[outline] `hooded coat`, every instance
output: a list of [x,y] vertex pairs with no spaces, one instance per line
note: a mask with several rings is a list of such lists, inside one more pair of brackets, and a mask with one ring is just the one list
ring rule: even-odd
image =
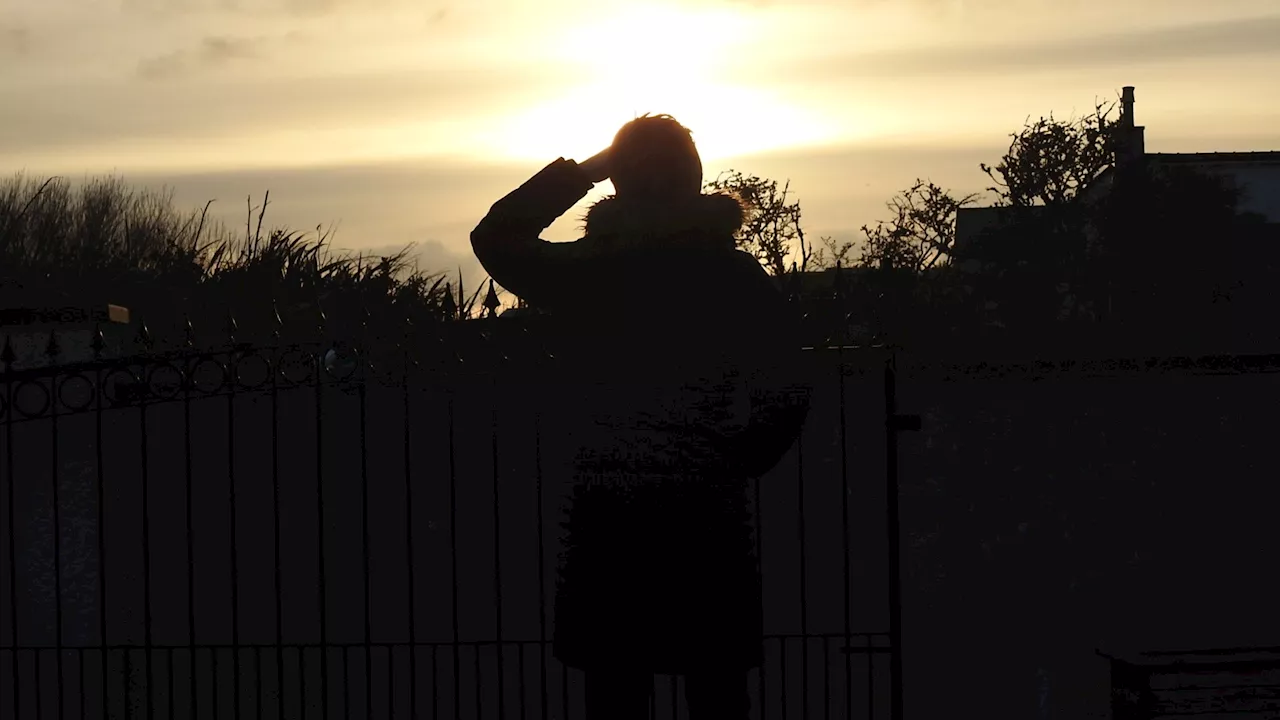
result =
[[576,449],[555,606],[554,654],[563,664],[580,668],[625,667],[681,675],[709,665],[749,669],[762,663],[761,589],[747,494],[748,482],[770,470],[793,444],[808,411],[809,387],[799,379],[797,323],[782,295],[754,257],[735,248],[734,236],[744,219],[736,199],[713,193],[662,205],[609,196],[588,211],[582,240],[564,243],[544,242],[538,234],[585,196],[593,185],[573,161],[558,159],[494,205],[470,236],[475,254],[494,280],[529,304],[549,312],[565,335],[560,355],[569,379],[561,405],[572,420],[559,426]]

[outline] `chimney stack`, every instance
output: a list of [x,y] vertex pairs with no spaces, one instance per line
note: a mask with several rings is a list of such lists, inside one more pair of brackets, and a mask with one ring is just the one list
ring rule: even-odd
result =
[[1118,166],[1129,166],[1139,162],[1145,156],[1145,127],[1136,126],[1134,113],[1135,95],[1135,87],[1126,85],[1122,90],[1121,105],[1121,116],[1119,120],[1119,135],[1116,162]]
[[1135,127],[1134,117],[1135,87],[1131,86],[1126,86],[1122,89],[1121,112],[1121,120],[1125,129],[1131,129]]

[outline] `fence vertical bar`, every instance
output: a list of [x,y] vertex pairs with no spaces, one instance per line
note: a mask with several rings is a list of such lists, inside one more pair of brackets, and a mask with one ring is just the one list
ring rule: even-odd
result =
[[262,646],[255,646],[252,653],[253,659],[254,685],[255,707],[255,718],[261,718],[263,715],[263,710],[262,655]]
[[77,663],[79,687],[78,709],[79,713],[78,717],[83,719],[87,717],[86,687],[85,678],[85,658],[86,648],[82,646],[76,649],[77,655]]
[[410,719],[416,720],[418,713],[417,688],[418,677],[417,672],[416,594],[416,570],[414,537],[413,528],[414,499],[411,469],[411,417],[409,375],[411,359],[407,345],[403,347],[402,383],[404,475],[405,490],[406,556],[408,579],[407,599],[408,607],[409,659],[410,680],[409,687],[410,709]]
[[900,720],[903,716],[901,602],[899,490],[898,475],[898,443],[897,434],[903,426],[898,415],[896,388],[896,356],[891,353],[885,368],[886,458],[886,486],[890,561],[889,596],[890,629],[891,720]]
[[450,503],[449,508],[450,522],[451,586],[451,618],[454,697],[454,710],[455,720],[461,720],[461,662],[458,600],[457,513],[457,484],[456,469],[454,388],[451,383],[447,390],[448,439]]
[[396,717],[396,646],[393,644],[388,644],[387,649],[387,717]]
[[520,701],[519,707],[521,720],[526,720],[527,716],[527,688],[525,675],[526,665],[526,661],[525,656],[527,647],[524,643],[517,641],[516,648],[518,652],[517,670],[519,679],[518,690]]
[[779,685],[781,712],[781,716],[782,720],[786,720],[789,713],[787,694],[787,643],[788,639],[786,635],[782,635],[779,639],[780,653],[780,681]]
[[[671,700],[672,720],[679,720],[679,704],[678,679],[678,675],[668,675],[671,693]],[[590,718],[587,720],[595,720]]]
[[[763,567],[762,541],[763,517],[763,506],[761,494],[761,481],[758,475],[753,479],[755,500],[755,547],[758,566]],[[767,720],[767,654],[764,650],[765,615],[762,610],[761,615],[762,660],[758,675],[760,684],[760,714],[761,720]],[[763,592],[760,600],[763,606]]]
[[569,667],[561,663],[561,683],[562,705],[562,710],[564,714],[565,720],[571,719],[569,684]]
[[299,673],[299,717],[305,719],[307,716],[307,710],[308,700],[306,688],[306,662],[305,645],[299,643],[297,650]]
[[215,643],[208,648],[211,662],[211,671],[212,675],[210,684],[211,696],[210,710],[215,720],[221,717],[220,708],[219,686],[220,682],[219,665],[219,648]]
[[34,676],[34,682],[35,690],[34,695],[36,712],[34,718],[43,718],[43,700],[41,676],[41,665],[44,648],[37,647],[34,651],[35,655]]
[[195,593],[194,571],[196,566],[194,556],[194,520],[191,415],[191,390],[194,383],[194,365],[188,371],[187,381],[183,383],[185,510],[186,545],[188,565],[187,571],[188,609],[188,644],[190,669],[190,692],[188,704],[191,720],[198,720],[198,662],[196,650],[196,622],[194,601]]
[[[342,666],[343,716],[345,720],[349,720],[351,716],[350,709],[350,657],[352,648],[349,646],[342,649],[341,656],[343,661]],[[366,653],[368,649],[366,645]]]
[[[323,478],[324,450],[323,397],[323,375],[326,371],[324,355],[319,351],[314,354],[315,372],[314,392],[315,396],[316,466],[315,486],[317,495],[318,560],[318,591],[321,703],[322,711],[327,718],[327,704],[329,692],[328,634],[327,623],[327,551],[325,525],[326,521]],[[325,316],[321,310],[319,318],[320,335],[323,339],[325,327]],[[300,650],[300,655],[306,654]]]
[[154,719],[154,692],[153,632],[150,528],[151,524],[150,507],[150,476],[148,464],[149,455],[147,417],[146,387],[147,379],[144,372],[143,377],[144,387],[140,393],[142,398],[139,408],[140,458],[140,477],[142,493],[143,596],[144,616],[144,660],[146,680],[145,713],[147,720]]
[[[369,490],[367,436],[367,359],[362,352],[357,354],[358,370],[357,385],[360,456],[362,571],[364,591],[364,615],[363,622],[364,644],[365,696],[366,718],[373,718],[372,687],[373,683],[372,664],[372,614],[371,610],[372,592],[370,569],[370,547],[371,543],[369,513]],[[327,647],[321,650],[328,654]]]
[[277,352],[271,367],[270,397],[271,401],[271,464],[272,486],[274,584],[275,596],[275,660],[277,676],[277,718],[283,718],[285,697],[284,692],[285,681],[283,647],[283,605],[281,531],[281,518],[279,450],[279,416],[278,393],[281,355]]
[[535,465],[535,483],[538,500],[537,507],[539,605],[539,645],[540,667],[540,707],[542,720],[546,720],[548,716],[549,702],[548,674],[547,669],[549,653],[547,646],[546,549],[545,542],[545,504],[541,452],[541,410],[535,412],[534,423]]
[[[100,644],[100,666],[103,720],[109,719],[109,685],[107,619],[106,601],[107,597],[106,549],[105,536],[105,474],[103,466],[103,403],[105,394],[102,365],[95,365],[95,396],[94,400],[95,440],[95,468],[97,491],[98,609]],[[95,360],[99,362],[106,343],[101,327],[96,327],[92,343]]]
[[[132,702],[132,653],[133,647],[127,644],[122,647],[122,673],[121,680],[124,715],[127,720],[131,720],[134,716]],[[37,701],[37,718],[41,716],[38,691],[36,695]],[[37,688],[39,685],[38,662],[36,668]]]
[[799,589],[802,654],[801,661],[802,689],[802,718],[809,719],[809,661],[808,657],[809,643],[808,620],[807,571],[807,556],[805,510],[805,481],[803,463],[803,439],[802,434],[797,439],[797,472],[798,526],[800,561],[799,565],[800,585]]
[[852,708],[853,702],[852,686],[853,682],[852,653],[851,641],[852,637],[850,544],[849,511],[848,444],[846,389],[843,341],[838,351],[839,373],[838,391],[839,395],[839,409],[842,506],[843,589],[845,665],[845,680],[846,708]]
[[431,684],[432,692],[432,716],[433,720],[437,720],[441,717],[439,710],[439,645],[431,645],[432,672],[432,680]]
[[[174,659],[175,649],[171,646],[167,648],[167,665],[168,717],[172,718],[176,717],[175,682]],[[262,717],[260,713],[258,717]]]
[[57,682],[56,714],[59,720],[64,718],[65,669],[64,664],[64,622],[62,590],[62,556],[59,472],[59,441],[57,404],[59,395],[58,388],[57,358],[58,350],[56,331],[51,331],[46,351],[53,370],[50,380],[50,394],[49,399],[51,434],[51,461],[53,517],[55,621],[55,642]]
[[237,475],[235,467],[236,447],[235,434],[236,430],[235,413],[236,385],[238,381],[238,359],[234,353],[236,323],[233,317],[228,317],[229,336],[233,349],[228,359],[228,386],[230,390],[227,396],[228,472],[229,529],[230,533],[231,615],[233,693],[233,712],[235,718],[241,718],[241,644],[239,618],[239,567],[236,481]]
[[[822,639],[823,655],[824,691],[823,690],[824,704],[824,711],[823,716],[825,720],[829,720],[831,715],[830,678],[830,638],[824,635]],[[874,718],[868,718],[868,720],[874,720]]]
[[500,476],[498,433],[498,392],[497,371],[491,375],[491,439],[493,503],[494,577],[497,665],[498,678],[497,685],[497,704],[499,720],[505,720],[505,678],[502,586],[501,588]]
[[866,639],[867,681],[867,714],[868,720],[873,720],[875,716],[874,653],[873,648],[873,636],[869,634]]
[[[13,453],[13,421],[15,412],[12,374],[15,355],[11,345],[11,337],[7,335],[1,358],[5,364],[6,411],[5,415],[7,496],[9,573],[10,577],[9,587],[11,608],[10,617],[11,641],[11,670],[13,687],[12,696],[15,720],[20,717],[22,688],[20,678],[18,649],[19,645],[16,545],[15,484]],[[104,684],[104,694],[106,677],[105,666],[105,620],[103,624]]]
[[475,699],[476,717],[479,718],[483,717],[482,708],[483,708],[482,685],[482,662],[481,653],[483,646],[482,641],[476,641],[473,645],[475,653]]

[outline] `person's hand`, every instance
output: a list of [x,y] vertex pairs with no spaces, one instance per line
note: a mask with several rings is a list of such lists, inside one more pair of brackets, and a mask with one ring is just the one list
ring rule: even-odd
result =
[[607,148],[579,164],[578,165],[592,182],[597,183],[601,182],[610,176],[609,165],[609,159],[610,149]]

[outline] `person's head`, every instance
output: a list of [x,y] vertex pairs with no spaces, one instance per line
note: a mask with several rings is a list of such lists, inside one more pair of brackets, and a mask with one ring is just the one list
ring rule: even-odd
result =
[[666,200],[700,194],[702,186],[702,164],[689,130],[669,115],[646,115],[626,123],[616,134],[611,148],[609,162],[611,179],[619,198],[629,198]]

